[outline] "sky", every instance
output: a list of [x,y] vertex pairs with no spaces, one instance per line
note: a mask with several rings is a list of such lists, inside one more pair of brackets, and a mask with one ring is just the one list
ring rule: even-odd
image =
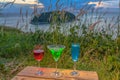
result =
[[[38,4],[35,2],[39,1],[38,2],[45,4],[43,5],[50,4],[50,2],[51,1],[52,4],[53,2],[53,4],[57,2],[57,0],[19,0],[15,0],[14,4],[15,3],[16,4]],[[108,7],[112,7],[117,8],[119,7],[119,2],[120,0],[102,0],[101,4],[99,6],[100,7],[106,7],[104,8]],[[98,2],[99,3],[98,1],[100,0],[60,0],[60,2],[65,3],[69,3],[70,2],[74,3],[78,3],[78,2],[82,4],[83,3],[91,2],[88,4],[95,4],[96,6],[94,7],[98,7]],[[4,0],[0,0],[0,4],[2,2],[13,2],[14,0]]]
[[[99,4],[98,0],[60,0],[59,4],[62,4],[63,6],[64,7],[71,8],[75,7],[73,8],[80,9],[82,7],[87,4],[94,7],[95,8],[99,8],[104,11],[105,10],[107,10],[115,12],[120,12],[120,4],[119,2],[120,0],[101,0],[103,1]],[[14,1],[14,0],[0,0],[0,10],[1,8],[3,12],[14,12],[12,13],[18,12],[18,11],[22,6],[22,9],[25,9],[22,11],[28,10],[32,10],[35,4],[36,6],[37,4],[40,9],[43,9],[41,8],[48,9],[49,5],[52,4],[52,9],[50,10],[54,10],[55,8],[55,7],[57,0],[40,0],[38,1],[39,3],[38,5],[37,1],[38,0],[15,0],[14,4],[13,5],[9,5],[4,8],[4,11],[1,6],[6,3]]]

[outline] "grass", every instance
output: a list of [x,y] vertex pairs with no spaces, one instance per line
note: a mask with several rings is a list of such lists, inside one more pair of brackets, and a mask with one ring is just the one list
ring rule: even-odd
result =
[[[58,68],[72,69],[73,65],[73,61],[72,61],[70,53],[70,49],[71,43],[75,42],[74,41],[81,44],[81,55],[77,63],[77,69],[79,70],[96,71],[98,74],[100,80],[119,80],[120,78],[120,37],[114,40],[111,40],[109,35],[95,34],[93,36],[93,32],[86,33],[84,36],[68,35],[64,35],[60,33],[56,30],[52,32],[49,32],[37,31],[34,33],[24,33],[16,29],[1,27],[0,28],[0,72],[0,79],[3,80],[9,80],[21,70],[25,67],[28,66],[37,66],[36,61],[34,60],[32,51],[34,46],[37,44],[39,44],[43,45],[45,51],[45,55],[43,60],[41,62],[41,66],[44,67],[54,67],[55,63],[50,53],[46,47],[49,44],[55,43],[58,44],[62,44],[66,46],[66,47],[59,61],[58,62]],[[72,34],[76,32],[75,31],[71,31]],[[9,74],[14,74],[12,75]]]

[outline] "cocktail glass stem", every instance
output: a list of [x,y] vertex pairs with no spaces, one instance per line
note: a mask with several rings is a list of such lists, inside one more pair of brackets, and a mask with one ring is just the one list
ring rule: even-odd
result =
[[78,76],[79,74],[76,70],[76,62],[74,62],[74,64],[73,69],[74,69],[71,73],[72,76]]
[[76,62],[74,62],[74,66],[73,67],[74,71],[76,71]]
[[40,69],[40,61],[38,61],[38,66]]
[[56,73],[58,71],[57,68],[57,61],[56,64]]
[[43,75],[43,71],[40,70],[40,61],[38,61],[38,68],[39,66],[37,73],[37,75]]
[[56,68],[55,75],[58,76],[59,74],[57,67],[57,61],[56,64]]

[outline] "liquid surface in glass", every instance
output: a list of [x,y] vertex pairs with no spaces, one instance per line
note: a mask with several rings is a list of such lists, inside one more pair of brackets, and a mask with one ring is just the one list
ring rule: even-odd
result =
[[60,45],[59,46],[55,45],[52,45],[48,46],[48,47],[55,61],[57,62],[60,57],[60,55],[61,55],[63,50],[64,50],[65,47]]

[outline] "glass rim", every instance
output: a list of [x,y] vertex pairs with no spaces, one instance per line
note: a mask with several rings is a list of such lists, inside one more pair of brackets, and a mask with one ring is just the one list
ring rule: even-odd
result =
[[72,43],[72,45],[80,45],[80,43]]
[[48,48],[52,46],[53,47],[61,47],[65,48],[65,46],[60,44],[50,44],[52,45],[47,45]]
[[33,50],[34,54],[36,52],[44,52],[44,50],[42,49],[35,49]]

